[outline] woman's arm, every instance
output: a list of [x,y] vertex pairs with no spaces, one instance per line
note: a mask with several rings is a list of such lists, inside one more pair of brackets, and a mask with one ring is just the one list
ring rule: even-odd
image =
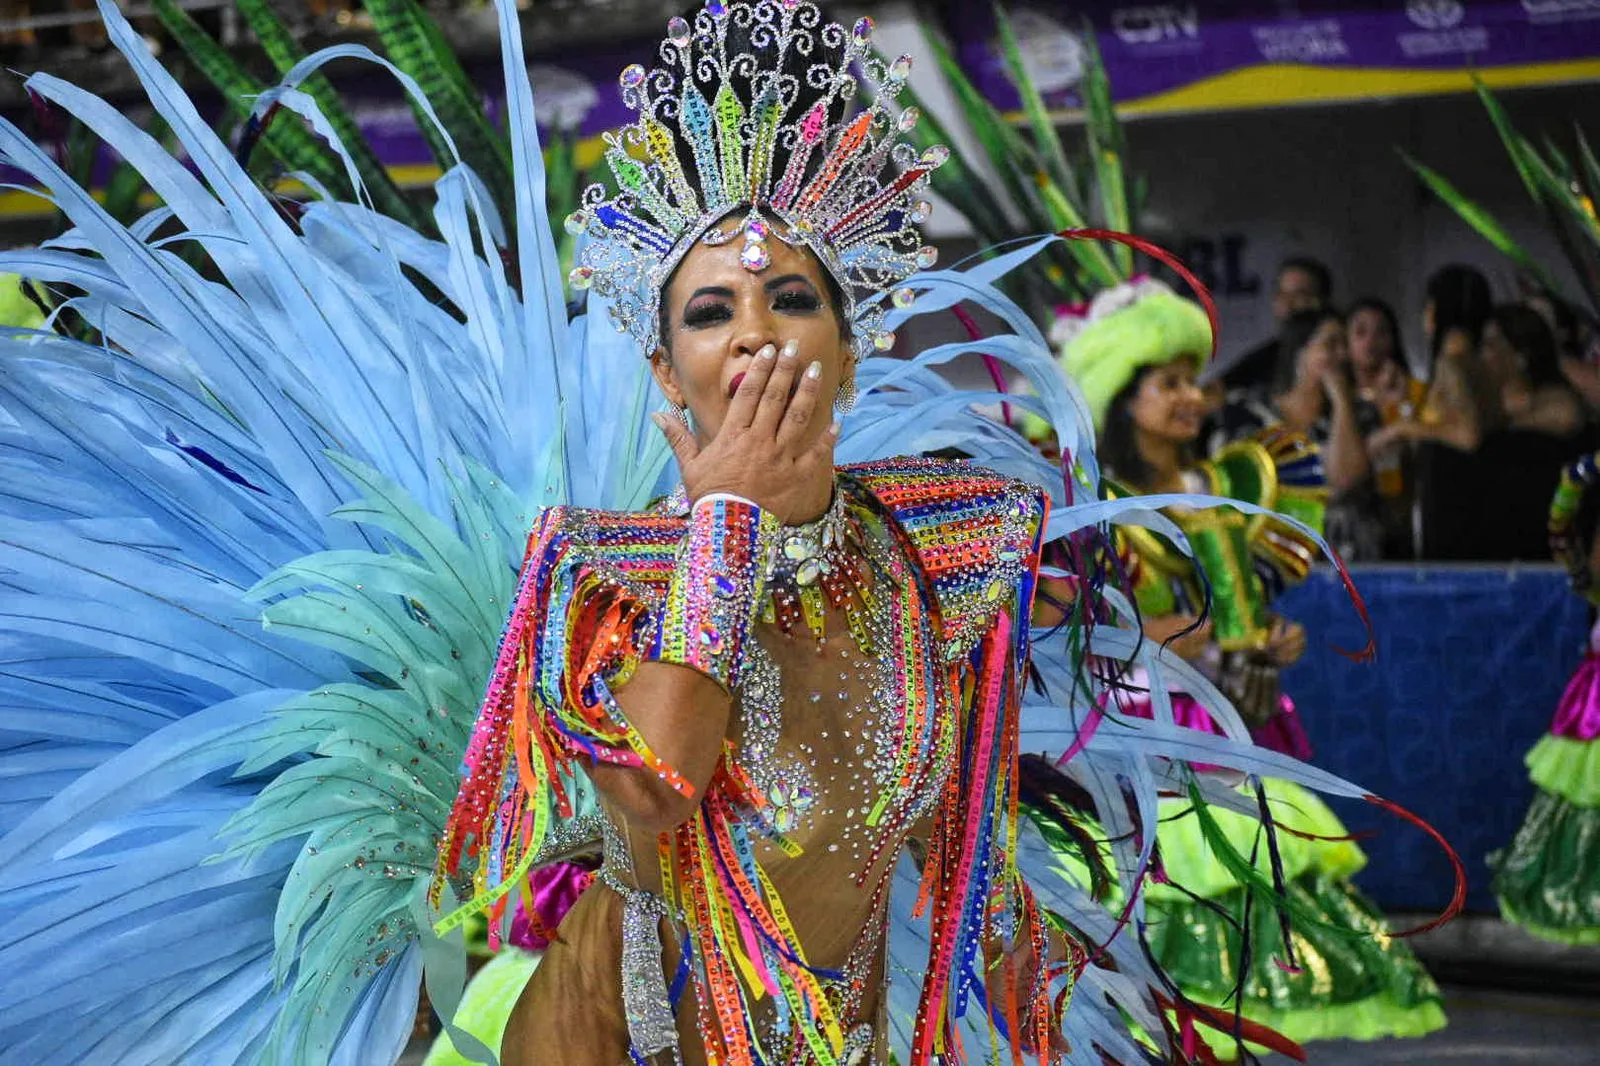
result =
[[621,676],[612,695],[618,717],[656,758],[639,766],[608,765],[604,759],[591,761],[594,783],[638,826],[660,832],[673,828],[694,815],[723,754],[732,703],[730,694],[766,595],[766,561],[772,556],[784,517],[813,515],[826,508],[834,490],[833,448],[838,426],[812,434],[813,416],[828,409],[819,401],[820,375],[801,371],[796,341],[790,340],[779,353],[771,343],[761,350],[734,396],[718,435],[702,446],[684,426],[662,416],[655,418],[675,455],[692,505],[673,576],[637,668]]
[[1370,476],[1371,469],[1366,446],[1357,424],[1352,389],[1346,376],[1338,371],[1329,373],[1325,383],[1330,411],[1330,433],[1323,454],[1327,483],[1331,494],[1336,497],[1358,486]]
[[1435,376],[1424,403],[1424,415],[1413,439],[1437,441],[1462,451],[1475,451],[1480,444],[1484,426],[1484,398],[1478,394],[1476,354],[1464,334],[1452,333],[1441,349]]
[[586,767],[597,788],[625,814],[631,824],[654,834],[670,830],[692,817],[709,784],[722,753],[731,710],[731,697],[715,681],[695,670],[659,662],[641,662],[628,683],[617,690],[614,697],[633,728],[661,761],[679,774],[687,786],[681,790],[647,767],[618,766],[590,760]]
[[1379,455],[1402,442],[1429,442],[1442,444],[1463,452],[1474,452],[1481,442],[1484,426],[1480,401],[1473,383],[1473,356],[1463,337],[1460,344],[1447,346],[1442,350],[1435,376],[1425,395],[1420,418],[1399,420],[1381,428],[1369,436],[1366,443],[1369,456]]
[[[743,665],[766,592],[765,561],[770,557],[781,525],[775,516],[744,499],[728,496],[705,496],[694,504],[676,557],[677,563],[648,639],[640,643],[638,664],[618,676],[616,687],[589,685],[614,719],[620,719],[655,757],[655,763],[638,766],[609,765],[603,760],[590,761],[590,771],[596,785],[639,827],[658,832],[673,828],[693,815],[721,759],[732,704],[730,690]],[[661,764],[672,772],[663,777]]]

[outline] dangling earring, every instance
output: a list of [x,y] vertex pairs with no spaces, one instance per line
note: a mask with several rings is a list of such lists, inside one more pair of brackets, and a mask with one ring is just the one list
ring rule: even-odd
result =
[[685,405],[673,405],[675,415],[685,428],[692,431],[692,426],[688,409]]
[[857,401],[857,390],[853,379],[848,379],[839,386],[834,403],[835,408],[840,414],[849,412],[855,405]]

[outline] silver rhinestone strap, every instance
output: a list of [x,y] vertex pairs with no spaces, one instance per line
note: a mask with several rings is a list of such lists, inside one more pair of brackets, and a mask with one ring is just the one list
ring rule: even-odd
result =
[[675,1018],[663,966],[664,951],[660,934],[660,922],[672,916],[665,902],[653,893],[624,884],[607,864],[598,872],[597,879],[623,898],[621,961],[622,998],[630,1042],[635,1054],[645,1059],[669,1050],[672,1062],[678,1066],[682,1063]]

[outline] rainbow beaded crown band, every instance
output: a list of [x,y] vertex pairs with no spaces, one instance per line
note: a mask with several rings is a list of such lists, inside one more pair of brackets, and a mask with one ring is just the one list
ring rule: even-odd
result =
[[[675,16],[659,49],[663,67],[628,66],[619,77],[624,103],[639,116],[634,123],[606,136],[605,158],[618,189],[592,184],[566,224],[569,232],[588,236],[569,279],[575,290],[591,289],[610,300],[613,321],[649,354],[659,343],[660,291],[694,243],[724,244],[743,236],[740,264],[755,273],[770,264],[772,239],[811,250],[839,285],[858,354],[891,348],[894,336],[884,328],[886,292],[896,306],[908,306],[913,294],[900,286],[911,274],[934,265],[937,251],[922,244],[918,227],[932,208],[918,196],[950,151],[938,145],[920,154],[902,138],[919,120],[918,110],[895,103],[912,68],[908,55],[887,63],[870,49],[873,22],[863,17],[850,30],[828,21],[810,0],[756,0],[732,4],[711,0],[692,20]],[[742,221],[731,231],[716,224],[742,212]]]

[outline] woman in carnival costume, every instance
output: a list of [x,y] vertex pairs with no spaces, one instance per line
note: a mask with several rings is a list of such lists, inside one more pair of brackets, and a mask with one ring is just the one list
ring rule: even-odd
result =
[[[937,271],[917,236],[919,184],[944,155],[904,152],[895,139],[916,117],[893,104],[910,62],[870,54],[871,22],[840,28],[797,0],[716,3],[669,26],[662,71],[624,70],[622,89],[641,117],[606,153],[620,194],[594,193],[573,225],[587,240],[574,280],[590,307],[569,318],[561,288],[514,4],[498,4],[517,188],[515,218],[498,218],[469,169],[451,167],[435,186],[437,241],[356,203],[286,204],[257,187],[109,0],[101,15],[185,154],[182,163],[105,101],[43,74],[28,88],[77,116],[145,177],[163,206],[125,228],[13,126],[0,121],[0,161],[29,173],[73,225],[48,247],[0,254],[0,268],[60,288],[105,341],[93,346],[44,331],[0,338],[5,671],[0,729],[8,766],[0,806],[0,966],[30,978],[0,988],[0,1058],[7,1062],[360,1064],[394,1062],[409,1039],[422,983],[460,1051],[486,1063],[494,1050],[453,1024],[466,966],[459,927],[484,910],[498,939],[535,870],[602,847],[605,863],[564,920],[511,1021],[505,1061],[805,1063],[979,1061],[1006,1044],[1039,1062],[1132,1063],[1168,1055],[1167,1011],[1229,1024],[1170,988],[1134,938],[1161,788],[1230,801],[1189,764],[1298,779],[1334,795],[1365,796],[1358,787],[1255,746],[1224,700],[1210,708],[1225,736],[1149,721],[1098,722],[1099,689],[1082,653],[1189,678],[1185,664],[1113,624],[1031,644],[1027,622],[1041,545],[1137,512],[1147,501],[1101,501],[1090,436],[1040,334],[993,284],[1046,245],[1039,240],[965,270]],[[1016,402],[1046,417],[1078,463],[1070,486],[1017,435],[973,411],[995,396],[956,389],[934,369],[970,350],[1030,376],[1038,396]],[[1104,823],[1126,911],[1111,915],[1056,865],[1044,828],[1065,820],[1064,796]],[[865,359],[905,320],[965,301],[991,310],[1009,332],[891,362]],[[299,81],[333,58],[372,55],[348,46],[309,57],[256,110],[323,123]],[[886,457],[958,446],[983,466]],[[686,420],[649,431],[657,386]],[[827,411],[862,398],[840,431]]]
[[[1333,812],[1312,793],[1287,781],[1271,780],[1260,795],[1261,809],[1279,823],[1275,848],[1258,843],[1259,821],[1231,811],[1191,812],[1184,796],[1164,801],[1159,841],[1165,879],[1148,889],[1151,949],[1170,975],[1197,1002],[1237,1004],[1243,1015],[1296,1040],[1420,1035],[1444,1025],[1437,988],[1407,948],[1392,939],[1372,908],[1347,881],[1366,861]],[[1316,449],[1303,437],[1278,429],[1233,443],[1203,463],[1193,455],[1205,412],[1196,374],[1213,341],[1208,312],[1154,280],[1137,280],[1102,293],[1067,330],[1061,364],[1081,387],[1099,432],[1100,456],[1114,493],[1194,493],[1237,498],[1319,526],[1325,493]],[[1187,540],[1192,557],[1152,529],[1119,528],[1119,545],[1146,634],[1188,657],[1230,697],[1260,745],[1305,759],[1312,753],[1292,702],[1279,688],[1279,672],[1301,657],[1305,631],[1268,610],[1273,595],[1305,577],[1314,553],[1304,534],[1271,517],[1226,509],[1164,508]],[[1213,719],[1190,692],[1173,691],[1170,712],[1179,725],[1210,731]],[[1108,711],[1151,717],[1153,688],[1135,680]],[[1287,886],[1291,910],[1305,920],[1280,931],[1270,895],[1258,891],[1268,876]]]
[[[1600,641],[1599,623],[1590,636],[1589,649],[1563,692],[1548,732],[1525,758],[1536,793],[1522,827],[1507,847],[1489,857],[1495,873],[1493,885],[1503,916],[1542,938],[1571,945],[1600,944],[1600,788]],[[1552,555],[1567,566],[1573,590],[1593,603],[1600,602],[1600,491],[1600,456],[1586,455],[1566,467],[1550,506],[1549,524]]]

